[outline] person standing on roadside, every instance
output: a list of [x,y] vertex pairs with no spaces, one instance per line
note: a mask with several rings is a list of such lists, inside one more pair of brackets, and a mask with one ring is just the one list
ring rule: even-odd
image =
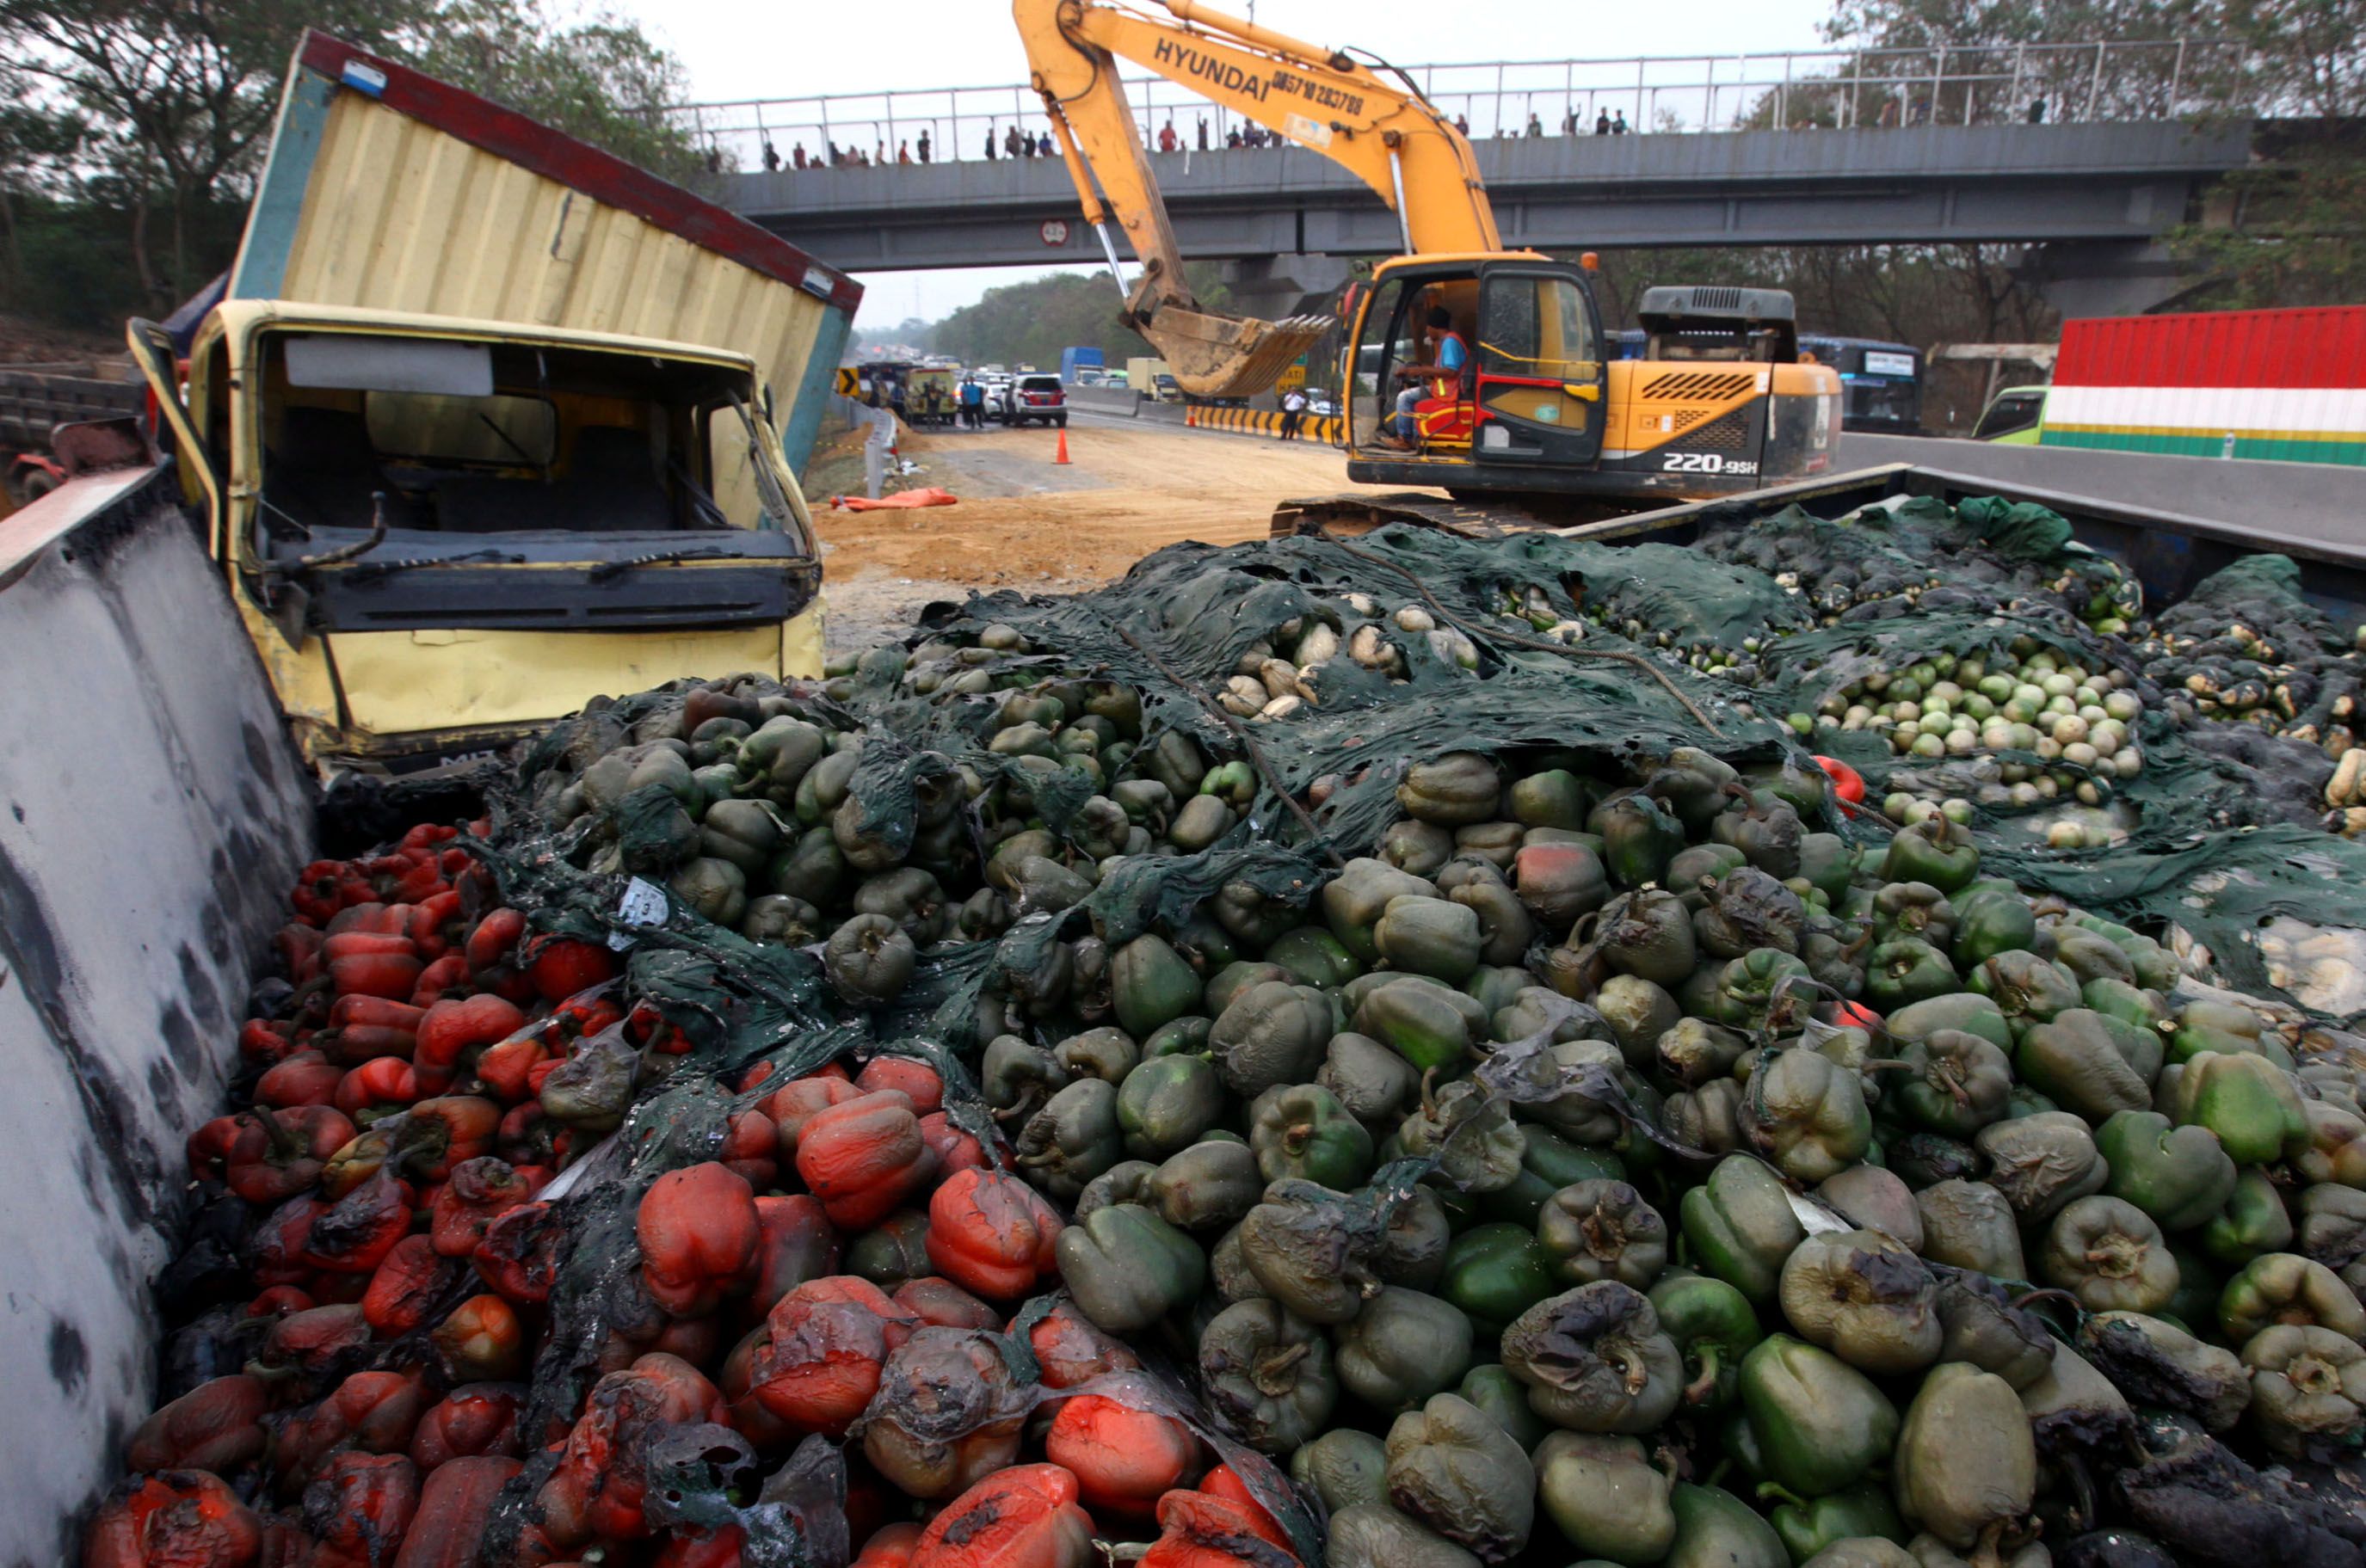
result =
[[931,162],[932,146],[930,131],[924,129],[919,134],[917,140],[916,149],[919,162],[925,165]]
[[1301,387],[1292,387],[1282,398],[1282,416],[1279,439],[1286,442],[1299,438],[1300,428],[1308,401]]

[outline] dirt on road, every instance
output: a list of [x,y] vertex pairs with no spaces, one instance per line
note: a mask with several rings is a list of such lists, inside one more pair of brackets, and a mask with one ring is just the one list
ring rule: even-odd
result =
[[[1047,429],[910,433],[902,453],[922,471],[891,480],[891,488],[942,487],[961,498],[958,506],[866,512],[829,510],[826,499],[813,502],[826,574],[828,640],[834,650],[872,646],[928,602],[1006,588],[1030,592],[1075,592],[1119,577],[1142,556],[1180,540],[1231,543],[1264,537],[1275,502],[1287,497],[1347,490],[1342,454],[1326,446],[1079,418],[1067,428],[1070,465],[1054,465],[1060,431]],[[858,453],[851,481],[861,482]]]

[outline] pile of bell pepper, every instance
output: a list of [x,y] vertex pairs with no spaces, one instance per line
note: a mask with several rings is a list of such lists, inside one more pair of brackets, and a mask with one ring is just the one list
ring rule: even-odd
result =
[[[2208,984],[2155,939],[1983,874],[1976,835],[1940,814],[1892,832],[1841,831],[1831,771],[1793,760],[1742,769],[1689,748],[1624,761],[1535,746],[1411,759],[1391,825],[1330,873],[1220,883],[1193,907],[1111,931],[1088,901],[1112,867],[1236,840],[1260,775],[1144,721],[1141,695],[1112,680],[1047,676],[1016,642],[988,640],[919,660],[878,656],[862,678],[971,707],[986,758],[920,771],[908,832],[871,828],[852,790],[870,736],[842,700],[742,679],[586,714],[525,766],[538,879],[664,887],[673,941],[792,948],[862,1047],[816,1070],[733,1070],[713,1146],[642,1180],[588,1333],[564,1340],[554,1300],[589,1208],[569,1172],[705,1058],[609,945],[573,935],[471,847],[491,825],[421,826],[379,857],[308,867],[240,1048],[237,1107],[188,1140],[199,1205],[164,1393],[87,1539],[86,1563],[715,1567],[778,1561],[776,1479],[821,1444],[845,1476],[829,1507],[862,1568],[1083,1568],[1113,1541],[1159,1568],[1458,1568],[1572,1560],[1764,1568],[2226,1558],[2234,1523],[2359,1540],[2316,1496],[2259,1466],[2334,1461],[2366,1444],[2366,1058],[2349,1036]],[[952,1059],[876,1027],[929,958],[1005,936]],[[679,1457],[693,1450],[743,1480],[683,1506]]]

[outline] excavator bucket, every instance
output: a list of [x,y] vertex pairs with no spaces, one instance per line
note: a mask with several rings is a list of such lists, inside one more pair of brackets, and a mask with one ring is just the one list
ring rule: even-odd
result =
[[1205,398],[1246,398],[1273,386],[1285,370],[1334,324],[1329,318],[1313,315],[1294,316],[1277,321],[1192,311],[1170,306],[1161,308],[1140,330],[1165,360],[1183,392]]

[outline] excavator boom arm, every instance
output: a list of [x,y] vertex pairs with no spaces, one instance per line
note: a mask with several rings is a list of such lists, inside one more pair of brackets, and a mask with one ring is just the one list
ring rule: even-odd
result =
[[1399,217],[1407,250],[1414,252],[1493,252],[1502,244],[1470,146],[1448,120],[1408,84],[1396,84],[1341,50],[1327,50],[1189,0],[1162,0],[1174,21],[1100,0],[1013,0],[1014,17],[1085,211],[1109,245],[1108,223],[1124,228],[1144,271],[1128,296],[1128,320],[1161,349],[1183,389],[1202,397],[1241,397],[1268,386],[1328,324],[1314,317],[1273,323],[1201,311],[1184,276],[1180,255],[1150,161],[1118,75],[1117,60],[1132,61],[1331,159],[1359,176]]

